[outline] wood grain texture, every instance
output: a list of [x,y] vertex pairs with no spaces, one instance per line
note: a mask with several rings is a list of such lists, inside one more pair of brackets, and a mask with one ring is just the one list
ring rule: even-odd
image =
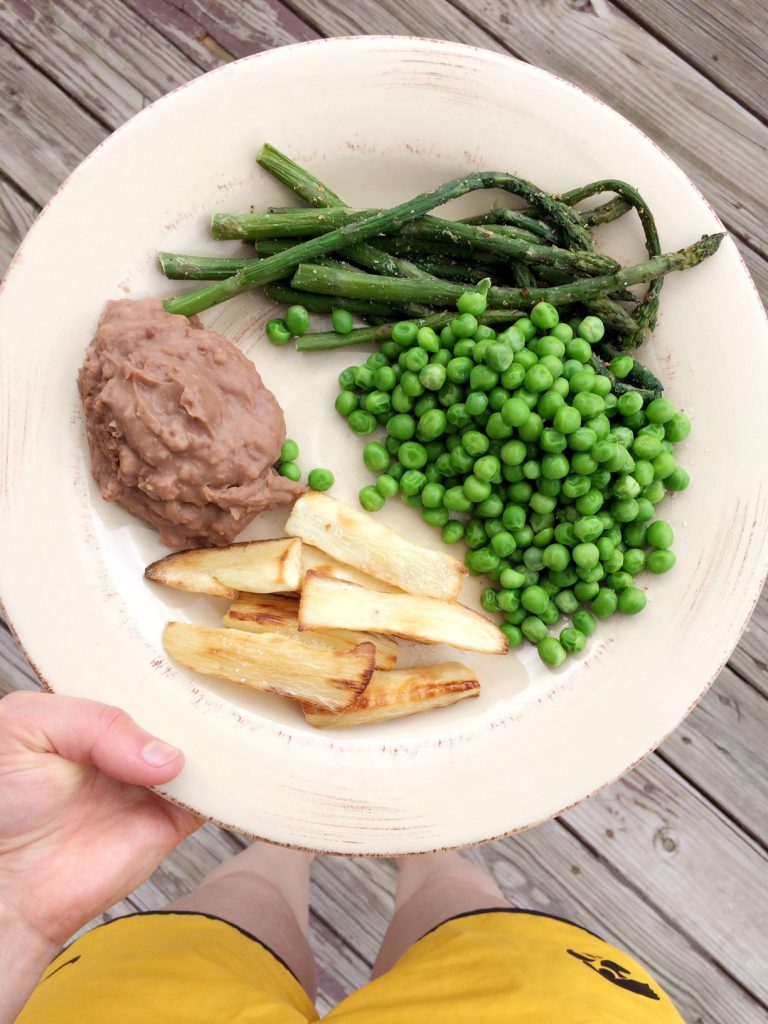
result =
[[682,724],[659,749],[664,760],[673,765],[732,818],[768,847],[768,746],[766,742],[766,725],[768,710],[765,698],[752,686],[745,682],[727,667],[707,695]]
[[618,6],[687,60],[729,94],[756,112],[765,115],[765,82],[768,77],[768,6],[761,0],[732,0],[728,2],[712,3],[705,0],[686,0],[685,4],[670,0],[643,0],[636,2],[620,1]]
[[127,5],[160,31],[177,47],[201,67],[208,70],[229,59],[241,57],[266,49],[315,38],[318,34],[279,0],[267,2],[244,3],[237,0],[128,0]]
[[38,207],[33,203],[8,180],[0,177],[0,279],[3,276],[18,246],[38,213]]
[[586,844],[612,864],[626,880],[634,881],[648,902],[700,946],[732,976],[763,1002],[768,998],[768,974],[766,970],[768,911],[765,889],[768,856],[677,775],[670,772],[657,757],[651,757],[617,783],[569,811],[562,819]]
[[764,696],[768,699],[768,588],[766,588],[742,637],[730,660],[732,667]]
[[13,181],[32,199],[40,205],[44,204],[66,176],[106,136],[106,131],[57,87],[13,50],[4,40],[0,39],[0,91],[6,100],[0,105],[0,172]]

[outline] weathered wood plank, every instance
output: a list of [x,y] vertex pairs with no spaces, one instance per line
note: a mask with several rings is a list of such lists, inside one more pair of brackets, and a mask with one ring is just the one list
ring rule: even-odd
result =
[[317,33],[289,8],[278,0],[251,4],[232,0],[186,0],[125,0],[128,5],[161,32],[191,59],[207,70],[217,66],[228,59],[242,57],[259,51],[317,37]]
[[201,73],[199,66],[184,55],[153,27],[118,0],[100,0],[98,5],[84,4],[76,0],[46,0],[33,4],[23,0],[8,0],[0,9],[0,29],[27,58],[34,65],[108,127],[115,129],[148,103]]
[[0,279],[3,276],[19,244],[38,213],[38,207],[33,203],[8,180],[0,177]]
[[0,697],[16,689],[34,690],[41,689],[41,685],[31,666],[3,621],[0,618]]
[[699,945],[730,974],[759,999],[768,999],[768,973],[766,969],[768,922],[768,904],[764,897],[768,856],[658,758],[651,757],[616,784],[568,812],[562,819],[577,835],[624,876],[662,914]]
[[[577,5],[564,0],[548,0],[534,5],[522,0],[456,0],[456,5],[487,23],[499,25],[502,35],[521,56],[582,86],[624,114],[673,156],[705,193],[724,220],[760,251],[768,250],[767,201],[757,183],[764,178],[768,139],[768,128],[689,65],[606,0]],[[569,40],[567,48],[560,45],[563,37]],[[559,25],[556,34],[550,30],[553,24]]]
[[768,705],[764,697],[727,667],[702,701],[659,750],[664,758],[749,832],[768,846],[768,745],[766,734],[768,719]]
[[756,112],[765,114],[765,82],[768,77],[768,8],[762,0],[743,0],[727,3],[712,3],[707,0],[689,0],[683,5],[673,0],[644,0],[640,4],[618,0],[618,5],[630,15],[729,93]]
[[418,5],[405,5],[396,0],[365,0],[350,6],[341,0],[294,0],[293,7],[328,36],[358,31],[413,34],[451,39],[517,55],[580,85],[626,115],[669,152],[703,189],[724,220],[760,250],[768,252],[768,198],[763,187],[765,155],[768,150],[768,129],[760,121],[605,0],[580,5],[564,0],[544,0],[533,5],[526,0],[453,0],[452,7],[437,0],[426,0]]
[[757,605],[749,624],[739,643],[728,662],[740,675],[746,679],[766,697],[768,697],[768,587],[766,587]]
[[59,89],[0,39],[0,90],[7,99],[0,106],[0,172],[18,184],[31,199],[42,205],[68,174],[105,136],[106,131]]

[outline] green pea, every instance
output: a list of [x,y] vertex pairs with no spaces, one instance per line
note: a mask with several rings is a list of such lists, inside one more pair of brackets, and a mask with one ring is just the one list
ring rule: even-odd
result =
[[478,391],[473,391],[466,396],[465,405],[468,412],[472,417],[479,417],[486,411],[488,404],[488,396],[484,392]]
[[594,634],[597,625],[594,617],[588,611],[578,611],[572,617],[573,628],[581,632],[586,638]]
[[642,496],[653,504],[659,503],[665,497],[666,489],[664,482],[661,480],[655,480],[649,486],[643,489]]
[[598,593],[592,601],[590,606],[593,614],[599,618],[606,618],[614,614],[618,606],[618,599],[617,595],[613,590],[604,587],[599,589]]
[[382,508],[385,502],[385,497],[373,486],[369,485],[362,488],[359,494],[359,501],[362,507],[367,511],[376,511]]
[[564,398],[554,390],[551,389],[541,394],[535,408],[543,420],[553,420],[558,410],[565,405]]
[[407,496],[411,496],[420,495],[426,484],[426,475],[418,469],[412,468],[405,470],[400,480],[400,489],[403,494]]
[[633,615],[643,611],[646,605],[647,601],[645,593],[641,590],[633,586],[629,586],[620,592],[618,599],[618,607],[620,612],[627,615]]
[[523,365],[515,361],[501,374],[500,381],[501,385],[507,389],[513,391],[522,385],[525,377],[526,369]]
[[652,460],[655,480],[665,480],[674,473],[677,466],[674,456],[667,452],[662,452]]
[[301,476],[301,471],[299,466],[293,461],[288,460],[279,463],[277,471],[279,475],[286,478],[297,482]]
[[406,441],[401,444],[397,454],[398,460],[406,469],[420,469],[427,464],[427,453],[423,445],[414,441]]
[[433,441],[444,434],[446,429],[448,420],[447,415],[442,409],[431,409],[426,412],[420,417],[417,427],[417,431],[422,440],[427,441]]
[[445,544],[455,544],[462,540],[464,536],[464,526],[461,521],[453,519],[449,519],[447,523],[443,526],[442,533],[442,539]]
[[[538,302],[532,309],[530,313],[530,321],[534,327],[540,330],[548,331],[555,327],[559,322],[559,315],[557,309],[551,304],[547,302]],[[518,321],[517,325],[520,330],[524,330],[522,325],[522,321]]]
[[513,536],[507,531],[502,530],[493,534],[491,538],[491,546],[494,552],[501,558],[505,558],[516,549],[516,543]]
[[490,613],[496,613],[499,611],[498,592],[495,588],[487,588],[481,593],[480,602],[484,610]]
[[509,397],[509,392],[505,388],[497,386],[491,390],[488,395],[489,403],[489,408],[494,411],[500,411],[503,407]]
[[557,502],[555,497],[545,495],[538,490],[532,494],[529,502],[530,506],[535,512],[544,513],[552,512],[556,506]]
[[468,312],[462,314],[451,322],[450,326],[453,333],[456,338],[469,338],[474,336],[478,326],[478,322],[476,316]]
[[338,380],[339,385],[342,390],[354,390],[355,386],[355,378],[358,367],[354,366],[346,367],[339,375]]
[[518,427],[518,432],[520,439],[526,442],[532,442],[537,441],[544,428],[542,419],[537,413],[531,412],[528,418],[523,424]]
[[585,649],[587,637],[584,632],[572,626],[563,629],[560,634],[559,640],[564,650],[569,653],[579,653]]
[[577,329],[578,336],[593,344],[597,343],[603,338],[605,331],[604,325],[601,319],[592,315],[588,315],[582,319]]
[[352,314],[343,309],[333,309],[331,317],[333,329],[336,333],[346,335],[352,331],[354,324]]
[[629,356],[621,355],[614,358],[610,361],[609,367],[614,376],[620,380],[626,378],[632,371],[634,367],[634,360]]
[[407,414],[397,414],[389,419],[386,426],[386,430],[388,435],[400,441],[405,441],[409,440],[414,436],[416,428],[416,423],[413,417]]
[[438,363],[428,363],[419,373],[419,379],[422,385],[429,390],[435,392],[440,390],[443,386],[446,380],[446,368]]
[[665,424],[673,418],[676,411],[672,402],[664,398],[657,398],[649,403],[645,410],[649,423]]
[[535,616],[529,615],[523,621],[520,627],[524,636],[532,643],[537,644],[547,636],[547,626],[539,617]]
[[273,318],[266,324],[266,334],[269,341],[273,344],[279,346],[287,344],[290,340],[292,335],[290,330],[283,319],[277,318]]
[[327,469],[321,468],[313,468],[308,475],[308,481],[309,487],[313,490],[321,492],[327,491],[334,484],[335,480],[333,473]]
[[499,412],[492,412],[485,425],[486,432],[489,438],[496,440],[504,440],[510,437],[513,432],[512,428],[507,425]]
[[387,392],[379,391],[372,391],[364,398],[364,408],[376,416],[385,418],[391,409],[391,400],[390,396]]
[[651,552],[647,555],[646,566],[649,571],[655,574],[661,574],[670,570],[674,565],[676,561],[676,557],[672,551],[664,549],[659,549]]
[[525,378],[525,386],[527,390],[537,394],[545,391],[551,387],[554,379],[553,375],[547,367],[537,363],[530,368],[526,373]]
[[475,457],[469,453],[462,447],[458,447],[451,451],[450,458],[451,464],[455,473],[463,475],[470,473],[474,463]]
[[566,660],[567,654],[565,649],[557,638],[548,636],[539,641],[537,648],[540,659],[543,663],[551,667],[558,667]]
[[394,324],[391,332],[392,340],[403,348],[407,348],[415,343],[418,330],[418,325],[411,321],[401,321]]
[[373,433],[376,429],[377,425],[376,417],[369,412],[357,409],[351,412],[348,417],[348,423],[353,432],[359,435],[365,435]]
[[373,381],[375,388],[380,391],[389,392],[393,391],[397,384],[397,376],[395,370],[390,366],[383,366],[375,370]]
[[489,455],[481,456],[474,464],[473,471],[474,476],[482,481],[491,482],[498,476],[500,467],[499,459],[495,456]]
[[595,379],[595,374],[591,367],[583,367],[571,375],[569,379],[569,385],[571,393],[591,392],[593,388]]
[[287,437],[281,446],[280,455],[280,462],[294,462],[299,455],[299,447],[296,441]]
[[503,588],[511,591],[520,589],[525,583],[525,575],[518,570],[510,567],[502,570],[500,577],[500,581]]
[[509,346],[499,341],[495,341],[488,345],[484,352],[484,361],[488,367],[495,371],[500,372],[506,371],[512,363],[515,355]]
[[589,583],[581,580],[573,586],[574,594],[581,604],[591,601],[595,597],[599,590],[599,584],[596,582]]
[[412,398],[408,396],[399,383],[392,392],[391,397],[391,404],[393,409],[399,413],[405,413],[412,410],[414,403]]
[[595,544],[590,542],[581,542],[573,548],[572,555],[574,562],[579,566],[583,568],[591,568],[597,565],[600,557],[599,550]]
[[[444,527],[448,521],[449,517],[448,511],[442,507],[438,508],[433,508],[423,507],[421,515],[422,519],[427,525],[440,528]],[[422,502],[423,500],[423,491],[422,493]]]
[[575,360],[582,364],[588,363],[592,355],[591,345],[585,339],[578,337],[571,340],[565,345],[565,354],[569,360]]
[[683,468],[678,466],[665,480],[665,484],[668,490],[678,492],[686,489],[690,483],[690,477],[687,471]]
[[510,483],[507,489],[507,496],[512,503],[519,504],[524,504],[529,501],[533,493],[533,488],[528,481],[524,480],[516,483]]
[[487,481],[480,480],[476,477],[470,474],[464,481],[462,487],[467,498],[474,503],[479,503],[486,499],[490,494],[491,486]]
[[[405,504],[409,507],[421,509],[422,505],[420,494],[416,494],[412,495],[404,495],[402,499]],[[407,471],[410,472],[419,472],[417,471]]]
[[543,588],[537,585],[524,588],[521,595],[521,602],[524,608],[533,614],[538,615],[546,609],[549,603],[549,596]]
[[393,340],[388,340],[381,343],[381,352],[392,362],[396,362],[399,356],[400,348]]
[[604,502],[604,496],[599,490],[592,488],[587,493],[580,496],[575,500],[574,505],[576,512],[582,516],[590,516],[596,514],[600,509]]
[[623,559],[623,569],[632,576],[639,574],[645,567],[646,561],[646,553],[640,548],[630,548],[624,552]]
[[443,500],[446,489],[443,485],[434,482],[430,483],[428,482],[424,487],[421,493],[423,505],[427,508],[439,508],[443,507]]
[[666,549],[671,547],[674,541],[674,535],[671,526],[666,522],[662,520],[657,520],[649,525],[646,532],[646,542],[654,548],[662,549]]
[[375,485],[376,489],[385,499],[394,496],[399,491],[399,485],[397,480],[390,474],[383,474],[377,477]]
[[633,585],[633,575],[626,571],[616,571],[607,574],[606,581],[609,588],[619,592]]
[[690,433],[691,427],[691,422],[688,416],[681,412],[676,412],[665,424],[665,436],[670,442],[677,443],[687,438]]
[[603,397],[590,391],[582,391],[575,394],[572,399],[572,406],[584,420],[588,420],[604,412],[605,406],[605,402]]
[[469,382],[471,389],[488,392],[490,391],[497,385],[499,378],[498,372],[483,364],[477,364],[472,369],[470,373]]

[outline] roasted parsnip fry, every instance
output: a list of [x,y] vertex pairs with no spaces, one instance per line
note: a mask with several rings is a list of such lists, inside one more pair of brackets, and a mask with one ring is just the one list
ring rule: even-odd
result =
[[169,622],[164,631],[163,639],[166,650],[175,660],[195,671],[334,711],[343,709],[353,703],[370,680],[374,665],[374,649],[372,644],[362,644],[343,652],[315,646],[277,634],[252,634],[240,630],[202,627],[182,622]]
[[392,594],[370,591],[365,588],[310,572],[305,577],[299,608],[299,630],[346,628],[391,634],[427,643],[444,643],[460,649],[490,654],[502,654],[508,651],[508,640],[499,628],[488,619],[461,604],[408,594]]
[[318,728],[341,728],[380,722],[446,706],[466,698],[479,696],[480,685],[474,672],[459,662],[387,671],[375,671],[369,683],[355,704],[334,714],[309,705],[303,706],[307,723]]
[[298,591],[300,587],[302,571],[301,541],[279,538],[270,540],[236,543],[220,548],[192,549],[171,554],[149,565],[144,572],[145,578],[182,590],[231,598],[239,591],[262,593]]
[[340,650],[347,650],[359,644],[369,642],[375,647],[375,666],[379,669],[392,669],[396,663],[398,647],[397,641],[391,637],[350,630],[309,630],[299,633],[298,615],[299,603],[298,598],[290,596],[250,594],[242,593],[237,595],[223,619],[224,626],[259,633],[278,633],[295,638],[304,643]]
[[297,500],[285,527],[286,532],[350,565],[409,593],[451,600],[457,597],[467,570],[464,565],[449,555],[413,544],[365,513],[318,492],[308,492]]
[[334,578],[348,581],[375,590],[396,593],[402,593],[401,588],[393,586],[333,557],[320,549],[304,542],[302,546],[302,563],[304,572],[313,571]]

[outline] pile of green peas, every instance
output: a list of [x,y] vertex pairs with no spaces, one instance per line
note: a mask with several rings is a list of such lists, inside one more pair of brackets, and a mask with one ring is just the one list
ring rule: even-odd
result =
[[[675,460],[672,446],[688,437],[691,420],[662,397],[645,404],[642,395],[632,389],[616,397],[610,379],[591,366],[592,348],[604,335],[602,320],[591,315],[561,323],[556,307],[542,302],[500,333],[477,321],[487,306],[482,286],[458,299],[458,316],[439,333],[407,320],[394,325],[389,339],[361,365],[342,371],[336,408],[356,434],[367,437],[383,427],[386,437],[366,443],[362,460],[377,479],[359,492],[361,506],[372,513],[397,494],[409,505],[420,509],[425,523],[440,529],[445,543],[466,542],[465,564],[472,575],[486,575],[493,583],[481,595],[484,610],[502,615],[502,628],[513,648],[529,640],[547,665],[556,666],[583,649],[598,620],[619,612],[632,616],[645,608],[646,594],[634,584],[639,572],[664,573],[675,565],[672,528],[655,517],[655,507],[669,491],[681,491],[689,485],[689,475]],[[619,356],[611,367],[617,378],[632,372],[631,356]],[[572,622],[555,635],[549,633],[565,615]]]

